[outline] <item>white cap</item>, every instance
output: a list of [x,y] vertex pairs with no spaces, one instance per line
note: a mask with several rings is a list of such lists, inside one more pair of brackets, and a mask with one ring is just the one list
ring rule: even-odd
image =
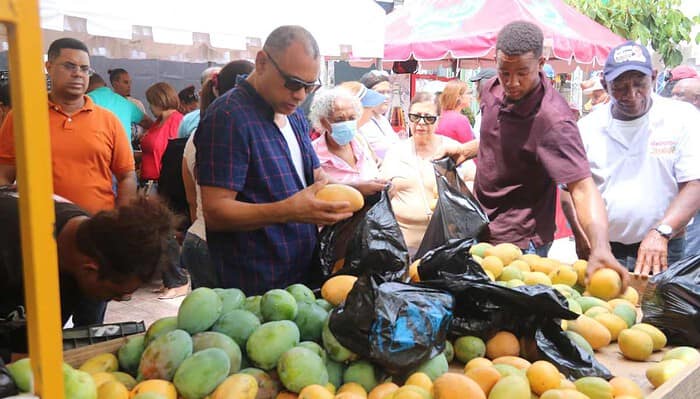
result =
[[583,93],[586,94],[590,94],[597,90],[604,90],[604,89],[601,83],[600,79],[595,79],[594,84],[590,87],[583,90]]

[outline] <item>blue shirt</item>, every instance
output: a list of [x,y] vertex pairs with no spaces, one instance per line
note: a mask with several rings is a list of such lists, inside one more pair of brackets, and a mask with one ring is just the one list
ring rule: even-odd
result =
[[131,141],[131,123],[138,124],[143,119],[144,115],[142,111],[133,103],[127,99],[111,90],[109,87],[104,86],[87,93],[87,94],[96,104],[114,113],[120,121],[123,126],[130,143]]
[[[202,119],[195,137],[198,183],[202,186],[214,186],[236,191],[238,201],[260,204],[281,201],[302,190],[304,186],[293,164],[287,143],[273,119],[274,111],[247,81],[242,81],[237,87],[215,100],[210,106]],[[217,270],[224,288],[240,288],[248,295],[261,294],[272,288],[283,288],[291,284],[308,280],[311,262],[317,239],[316,225],[299,223],[269,225],[253,231],[235,232],[221,232],[207,231],[207,239],[212,261]],[[301,111],[297,111],[287,117],[301,149],[306,182],[314,182],[313,171],[319,167],[319,162],[311,144],[308,125]]]
[[195,109],[197,110],[192,111],[184,116],[180,124],[178,131],[178,138],[185,138],[190,136],[194,131],[197,127],[200,121],[200,109]]

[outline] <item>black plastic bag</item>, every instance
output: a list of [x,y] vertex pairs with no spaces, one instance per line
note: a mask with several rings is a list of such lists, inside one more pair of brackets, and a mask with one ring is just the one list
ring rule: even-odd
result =
[[643,315],[643,322],[651,324],[661,329],[667,336],[669,343],[696,347],[700,346],[700,255],[682,259],[669,266],[667,270],[652,277],[649,281],[643,295],[642,305]]
[[[561,372],[571,377],[596,376],[609,379],[611,375],[608,370],[571,341],[563,332],[558,324],[559,319],[575,319],[578,315],[570,311],[564,297],[555,289],[542,285],[508,288],[491,282],[483,270],[469,255],[470,240],[456,240],[438,248],[424,256],[418,269],[421,280],[421,285],[447,291],[453,294],[455,298],[454,316],[449,332],[452,337],[471,335],[487,340],[499,331],[506,330],[521,338],[521,345],[532,360],[544,358],[556,365]],[[440,263],[446,266],[440,268]]]
[[555,365],[559,370],[571,379],[577,379],[589,376],[596,376],[608,380],[613,377],[609,370],[594,357],[570,340],[566,334],[557,323],[552,321],[542,325],[536,330],[534,340],[540,357]]
[[20,394],[17,387],[2,359],[0,359],[0,398],[3,398]]
[[456,239],[477,238],[488,224],[488,217],[463,181],[457,173],[457,166],[451,158],[447,157],[433,162],[438,192],[438,201],[435,209],[420,245],[414,257],[419,258],[429,251],[444,244],[449,240]]
[[[321,276],[323,281],[334,275],[342,274],[360,276],[365,274],[374,273],[380,274],[385,281],[408,281],[409,254],[403,236],[391,206],[387,188],[379,193],[365,198],[365,206],[350,218],[333,225],[324,227],[320,233],[317,250],[319,259]],[[340,270],[334,271],[335,263],[342,259],[344,263]]]
[[444,352],[447,332],[452,318],[453,296],[443,291],[397,282],[385,282],[379,275],[365,275],[358,279],[343,305],[331,312],[329,324],[330,330],[341,344],[355,353],[379,365],[389,374],[397,378],[402,378],[428,360]]
[[477,242],[473,239],[454,239],[428,252],[420,258],[420,265],[418,269],[420,280],[449,280],[452,276],[457,275],[460,279],[465,278],[484,283],[490,281],[483,269],[472,257],[468,250]]

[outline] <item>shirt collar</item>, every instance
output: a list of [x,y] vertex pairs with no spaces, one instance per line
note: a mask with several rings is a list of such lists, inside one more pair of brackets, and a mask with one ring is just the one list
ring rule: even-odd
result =
[[[324,158],[321,162],[323,164],[329,164],[339,169],[350,170],[355,170],[346,163],[346,162],[329,150],[327,143],[326,132],[317,139],[314,147],[319,158]],[[364,158],[364,154],[362,146],[358,145],[356,138],[353,138],[350,143],[353,153],[357,160],[357,169],[360,170],[360,164]]]
[[270,105],[255,89],[249,82],[247,79],[241,79],[238,83],[238,87],[249,95],[252,99],[255,106],[264,113],[264,115],[270,119],[274,119],[274,110]]
[[[91,98],[87,95],[83,95],[84,103],[83,107],[77,112],[84,112],[93,111],[95,108],[95,104]],[[49,108],[61,113],[64,113],[62,109],[61,105],[54,102],[49,98],[48,103]]]

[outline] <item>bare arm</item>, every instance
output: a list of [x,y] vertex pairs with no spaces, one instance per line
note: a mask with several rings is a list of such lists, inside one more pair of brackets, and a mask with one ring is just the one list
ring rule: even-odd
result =
[[196,184],[194,180],[187,167],[187,160],[183,158],[182,165],[182,175],[185,191],[187,201],[189,209],[190,216],[190,220],[193,224],[196,219],[196,205]]
[[133,171],[129,171],[117,176],[117,198],[116,200],[117,206],[127,205],[136,198],[137,185],[136,180],[136,173]]
[[[679,184],[679,192],[667,209],[662,220],[656,225],[665,224],[672,226],[674,232],[680,231],[698,211],[700,207],[700,180],[694,180],[689,182]],[[668,267],[668,240],[657,232],[652,228],[640,244],[635,269],[635,273],[645,274],[656,274],[664,270]]]
[[456,146],[446,146],[441,149],[437,151],[440,155],[436,157],[438,159],[443,157],[448,156],[452,157],[456,164],[459,165],[469,159],[475,158],[478,154],[480,139],[475,139],[466,143]]
[[626,290],[629,279],[628,271],[616,260],[611,251],[608,236],[608,223],[606,209],[602,198],[591,176],[571,183],[567,184],[573,200],[576,216],[590,244],[590,255],[588,261],[588,277],[597,270],[604,267],[611,268],[619,273],[622,281],[622,291]]
[[576,247],[576,252],[579,259],[587,260],[590,254],[590,245],[581,225],[578,220],[572,198],[569,192],[565,190],[560,190],[560,203],[564,214],[572,229],[574,235]]
[[339,212],[350,205],[346,202],[329,202],[316,199],[315,194],[327,183],[324,181],[318,181],[312,185],[281,201],[272,203],[254,204],[237,200],[237,192],[222,188],[207,186],[201,186],[203,212],[208,229],[216,231],[246,231],[255,230],[271,224],[294,222],[316,224],[332,224],[352,216],[352,212]]
[[16,179],[16,166],[12,165],[0,164],[0,186],[9,185],[14,183]]
[[137,124],[145,129],[151,128],[150,127],[153,125],[154,121],[149,116],[144,113],[142,120]]

